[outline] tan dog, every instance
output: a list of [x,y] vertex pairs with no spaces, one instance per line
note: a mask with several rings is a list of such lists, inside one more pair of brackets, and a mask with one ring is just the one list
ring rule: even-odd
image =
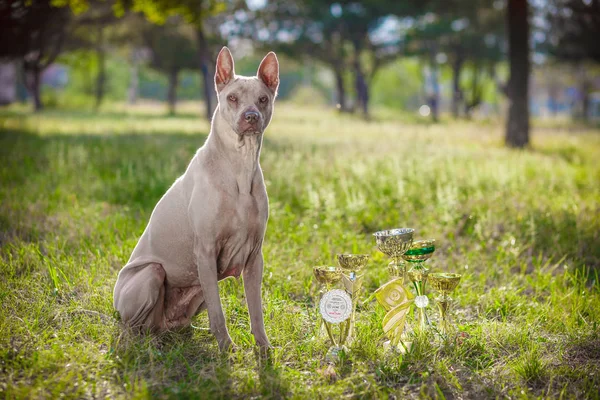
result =
[[190,324],[191,317],[204,308],[208,310],[211,330],[216,337],[221,351],[234,346],[227,329],[219,294],[217,281],[231,276],[238,277],[242,274],[250,318],[252,332],[258,345],[266,349],[270,346],[264,327],[261,299],[261,287],[263,268],[262,245],[268,217],[268,199],[259,160],[263,132],[270,122],[279,83],[279,67],[276,55],[271,52],[262,60],[256,77],[235,76],[233,59],[229,50],[225,46],[219,53],[216,66],[215,83],[218,96],[218,106],[213,117],[210,133],[205,143],[196,153],[184,174],[178,178],[157,204],[143,233],[128,262],[120,272],[114,290],[114,306],[121,316],[123,322],[131,326],[155,330],[163,330]]

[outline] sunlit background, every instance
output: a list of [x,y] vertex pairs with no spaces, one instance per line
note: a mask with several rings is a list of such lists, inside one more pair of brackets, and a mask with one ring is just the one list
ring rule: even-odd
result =
[[[342,112],[359,113],[368,118],[377,109],[387,108],[437,121],[442,115],[457,118],[490,118],[506,116],[510,98],[510,73],[509,30],[513,29],[516,43],[525,43],[529,50],[513,55],[514,64],[529,72],[527,102],[531,116],[542,118],[574,118],[590,121],[600,120],[600,85],[598,41],[600,14],[597,0],[536,0],[529,2],[493,0],[386,2],[260,0],[242,1],[92,1],[80,0],[26,1],[6,0],[1,3],[0,104],[31,103],[35,109],[69,107],[99,109],[107,103],[164,103],[167,110],[174,114],[180,101],[202,101],[197,110],[200,115],[210,116],[215,105],[212,83],[215,55],[224,44],[230,47],[235,57],[237,74],[254,74],[257,63],[267,50],[275,50],[281,61],[280,100],[337,107]],[[519,28],[518,12],[527,14],[524,27]]]

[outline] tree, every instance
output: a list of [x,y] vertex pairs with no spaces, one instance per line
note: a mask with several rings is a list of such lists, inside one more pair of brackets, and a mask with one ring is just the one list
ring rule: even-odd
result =
[[506,14],[507,21],[509,66],[510,74],[507,89],[507,93],[509,104],[505,141],[507,146],[521,148],[529,144],[529,101],[528,92],[530,68],[529,33],[528,8],[527,0],[508,0]]
[[33,101],[35,111],[40,111],[43,107],[41,96],[41,80],[43,71],[54,62],[64,48],[65,40],[71,25],[73,15],[69,9],[54,6],[51,0],[40,0],[28,2],[23,0],[10,0],[0,2],[0,50],[0,58],[17,60],[21,62],[25,85]]
[[385,39],[375,39],[374,34],[388,18],[417,17],[424,11],[428,1],[423,1],[416,4],[409,2],[389,2],[381,0],[371,0],[362,2],[346,1],[340,2],[340,16],[348,33],[348,40],[353,51],[351,64],[353,68],[358,105],[361,109],[364,117],[369,119],[369,105],[370,95],[369,88],[376,74],[382,66],[395,59],[399,54],[402,48],[401,38],[391,36]]
[[[211,120],[214,107],[213,94],[214,90],[212,68],[212,58],[209,46],[209,41],[206,30],[206,19],[219,13],[225,10],[226,6],[224,2],[220,0],[132,0],[132,10],[143,12],[151,22],[158,24],[163,24],[169,17],[178,15],[184,18],[187,23],[191,25],[194,29],[196,41],[196,54],[200,70],[202,75],[205,105],[206,117]],[[123,10],[128,5],[122,0]]]
[[[316,61],[324,63],[332,69],[335,79],[336,101],[341,112],[349,111],[344,80],[346,69],[347,53],[345,44],[348,37],[346,28],[340,14],[336,13],[335,5],[340,6],[336,2],[330,1],[308,0],[300,1],[276,0],[271,1],[262,8],[256,11],[247,10],[245,14],[240,14],[241,20],[232,19],[236,28],[232,35],[250,38],[262,48],[282,53],[292,59],[303,61],[308,57]],[[253,24],[246,23],[248,19],[253,20]]]
[[[550,24],[548,33],[550,46],[549,52],[560,60],[578,64],[582,67],[585,62],[600,63],[600,15],[600,0],[551,0],[546,17]],[[580,90],[582,94],[582,115],[584,119],[588,119],[589,97],[591,89],[591,84],[584,68],[580,67]]]
[[195,50],[193,42],[189,36],[190,32],[186,32],[179,18],[174,17],[168,20],[164,25],[160,26],[148,24],[143,32],[144,42],[151,52],[151,59],[150,66],[158,71],[167,75],[168,79],[168,93],[167,97],[170,114],[174,114],[176,107],[176,94],[177,90],[179,73],[184,69],[193,69],[197,68],[197,63],[194,59]]
[[[432,70],[437,69],[438,57],[443,63],[447,59],[452,71],[452,88],[451,109],[454,116],[457,118],[464,102],[465,115],[470,116],[471,111],[481,103],[485,75],[493,77],[496,65],[502,57],[503,14],[487,0],[462,0],[464,1],[449,3],[445,1],[432,3],[430,8],[432,12],[419,19],[408,33],[406,41],[407,53],[420,56],[426,60]],[[465,89],[461,84],[461,74],[465,67],[469,68],[472,78]],[[436,119],[437,107],[432,107],[432,118]],[[438,93],[432,95],[436,100],[430,103],[437,105]]]
[[97,110],[100,107],[104,97],[106,82],[105,62],[106,60],[106,48],[109,40],[110,32],[107,36],[107,26],[114,24],[118,21],[112,8],[114,3],[110,1],[91,0],[86,4],[85,11],[76,15],[74,19],[74,28],[71,35],[67,38],[70,48],[87,48],[91,49],[95,52],[97,69],[96,73],[95,94],[95,106]]
[[382,0],[356,1],[334,1],[305,0],[301,1],[277,0],[267,4],[257,15],[253,25],[240,20],[238,26],[241,36],[248,37],[271,48],[276,48],[294,57],[310,57],[331,67],[335,75],[337,100],[342,110],[346,108],[346,91],[344,87],[344,75],[348,66],[354,77],[357,106],[361,109],[365,118],[369,118],[369,88],[374,77],[381,67],[398,56],[402,47],[399,38],[391,35],[384,39],[376,38],[374,34],[388,18],[392,18],[396,15],[413,15],[419,13],[426,1],[416,5],[399,2],[390,3]]
[[[210,40],[207,36],[206,25],[207,19],[220,13],[226,9],[226,4],[224,0],[115,0],[113,8],[117,16],[123,16],[127,10],[143,13],[151,23],[162,25],[172,16],[181,16],[188,24],[194,28],[196,40],[196,55],[202,75],[206,114],[209,121],[212,117],[214,101],[213,103],[213,77],[211,73],[212,58],[210,50]],[[89,0],[53,0],[57,3],[70,6],[76,12],[83,12],[89,8]],[[238,0],[231,0],[229,4],[234,6]]]

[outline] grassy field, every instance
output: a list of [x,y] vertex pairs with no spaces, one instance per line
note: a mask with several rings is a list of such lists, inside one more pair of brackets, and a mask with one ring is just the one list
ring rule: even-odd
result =
[[[334,111],[280,104],[266,136],[261,159],[270,199],[270,217],[265,242],[264,306],[267,330],[274,348],[270,364],[256,360],[241,281],[229,279],[219,284],[231,335],[242,350],[228,357],[220,356],[205,313],[195,318],[194,328],[153,336],[137,336],[121,329],[112,307],[112,289],[119,269],[125,264],[158,199],[183,170],[208,133],[208,124],[195,116],[199,105],[190,105],[175,117],[164,117],[162,108],[108,109],[101,113],[48,111],[36,117],[17,107],[0,112],[0,396],[7,398],[147,398],[282,398],[599,398],[600,376],[600,130],[547,125],[534,128],[532,150],[511,152],[502,146],[503,125],[493,122],[445,122],[436,126],[387,112],[368,124],[352,116],[339,117]],[[457,326],[468,335],[455,345],[441,345],[433,336],[423,336],[405,357],[383,352],[381,326],[384,312],[374,301],[358,307],[357,340],[352,343],[348,357],[338,366],[336,381],[323,372],[327,341],[317,333],[318,288],[312,276],[312,265],[333,264],[337,252],[371,253],[363,298],[387,280],[387,258],[377,251],[371,234],[379,229],[414,226],[417,238],[435,238],[439,248],[429,263],[432,271],[462,272],[462,283],[454,294]]]

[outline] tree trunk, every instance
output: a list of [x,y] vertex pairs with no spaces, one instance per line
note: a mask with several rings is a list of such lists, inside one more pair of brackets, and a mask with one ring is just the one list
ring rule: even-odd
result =
[[41,78],[42,72],[38,65],[35,65],[24,67],[25,84],[28,92],[32,99],[35,112],[40,112],[43,108],[43,104],[41,98]]
[[[589,102],[590,104],[589,97],[587,90],[582,93],[583,98],[582,99],[582,115],[583,121],[588,121],[589,119]],[[585,87],[584,85],[584,90],[588,89],[587,88],[587,84]]]
[[529,28],[527,0],[508,0],[507,15],[510,74],[507,90],[509,105],[505,141],[507,146],[521,148],[529,144],[529,114],[528,91],[530,67],[529,52]]
[[471,85],[471,94],[470,99],[467,103],[465,108],[465,112],[468,119],[472,119],[474,109],[481,103],[482,93],[482,88],[479,81],[481,70],[480,66],[476,62],[473,66]]
[[362,109],[363,115],[365,119],[370,119],[369,110],[369,93],[367,84],[361,71],[358,68],[357,73],[357,92],[360,100],[359,104]]
[[346,96],[343,77],[343,71],[340,64],[334,65],[334,71],[336,83],[336,96],[337,106],[340,112],[346,112],[347,110],[346,100]]
[[134,57],[131,62],[130,71],[130,81],[128,91],[128,104],[133,105],[136,103],[138,94],[139,79],[138,75],[139,73],[139,69],[138,60]]
[[589,108],[590,102],[589,93],[591,89],[591,84],[584,71],[582,74],[580,91],[581,90],[582,101],[581,116],[583,121],[587,122],[589,119]]
[[452,66],[453,78],[453,91],[452,102],[451,107],[454,118],[458,118],[460,111],[460,106],[462,99],[462,92],[460,86],[460,78],[462,67],[463,61],[461,56],[457,56]]
[[363,72],[361,67],[360,60],[360,47],[355,41],[354,46],[355,51],[354,60],[355,85],[357,96],[357,105],[362,109],[364,119],[369,119],[369,112],[368,105],[369,99],[368,86]]
[[176,109],[176,104],[177,98],[176,98],[178,82],[178,75],[179,71],[175,68],[169,72],[168,79],[168,99],[169,115],[175,115]]
[[208,48],[208,44],[204,35],[203,28],[199,26],[196,30],[197,46],[199,62],[202,76],[206,116],[209,121],[212,119],[213,109],[213,104],[214,82],[213,77],[210,76],[209,70],[210,60]]
[[431,93],[428,101],[430,108],[433,122],[439,122],[439,106],[440,94],[438,78],[438,70],[437,63],[434,56],[432,56],[431,63]]
[[103,27],[99,23],[98,28],[97,37],[98,41],[97,46],[97,60],[98,68],[96,82],[95,107],[98,110],[102,102],[104,96],[105,74],[105,56],[103,36]]
[[16,67],[14,62],[0,62],[0,106],[12,104],[16,100],[17,88],[17,74]]
[[555,83],[551,81],[548,85],[548,108],[551,115],[551,116],[555,117],[557,115],[558,107],[559,86]]

